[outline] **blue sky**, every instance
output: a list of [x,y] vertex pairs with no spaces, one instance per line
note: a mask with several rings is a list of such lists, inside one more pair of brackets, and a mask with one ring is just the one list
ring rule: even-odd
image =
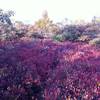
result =
[[87,21],[92,20],[90,19],[94,16],[100,16],[100,0],[0,0],[0,8],[4,9],[5,10],[14,10],[16,14],[15,15],[14,19],[32,23],[37,20],[41,17],[43,11],[46,10],[47,10],[50,17],[52,19],[55,21],[61,21],[65,18],[67,18],[74,21],[75,20],[82,19],[83,21],[83,19]]

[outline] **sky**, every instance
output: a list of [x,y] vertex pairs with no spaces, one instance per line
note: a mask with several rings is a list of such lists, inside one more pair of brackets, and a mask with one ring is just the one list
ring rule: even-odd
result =
[[49,17],[56,22],[60,22],[61,21],[65,18],[66,18],[73,21],[77,20],[81,20],[90,21],[93,17],[94,16],[98,16],[99,18],[100,14],[100,0],[0,0],[0,8],[2,8],[4,10],[11,10],[15,11],[15,17],[14,15],[13,19],[29,23],[35,23],[33,22],[37,20],[42,17],[41,16],[44,10],[47,10],[48,12]]

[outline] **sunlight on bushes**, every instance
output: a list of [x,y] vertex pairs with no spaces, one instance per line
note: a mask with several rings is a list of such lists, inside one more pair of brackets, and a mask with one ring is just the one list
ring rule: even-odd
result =
[[98,45],[99,44],[100,46],[100,38],[94,38],[93,40],[89,41],[89,44]]
[[[10,17],[7,12],[7,17],[5,20],[5,13],[1,13],[2,11],[0,13],[0,70],[0,100],[99,100],[100,96],[99,94],[100,88],[100,45],[99,47],[100,41],[100,23],[94,20],[89,23],[82,24],[77,24],[73,25],[73,24],[64,25],[63,23],[59,23],[60,25],[56,24],[58,23],[53,23],[49,17],[48,18],[48,13],[46,11],[43,13],[43,17],[39,20],[33,25],[24,24],[23,22],[17,21],[13,23],[8,21],[12,21],[10,19]],[[11,11],[10,14],[12,14]]]

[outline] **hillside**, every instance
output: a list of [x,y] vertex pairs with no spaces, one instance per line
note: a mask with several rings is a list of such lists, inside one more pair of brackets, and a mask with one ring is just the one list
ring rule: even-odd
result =
[[96,21],[96,20],[90,23],[74,25],[66,25],[54,23],[49,19],[47,15],[45,15],[44,18],[38,21],[33,25],[27,25],[21,22],[17,22],[10,24],[6,22],[1,22],[0,25],[0,100],[99,100],[100,98],[100,23]]

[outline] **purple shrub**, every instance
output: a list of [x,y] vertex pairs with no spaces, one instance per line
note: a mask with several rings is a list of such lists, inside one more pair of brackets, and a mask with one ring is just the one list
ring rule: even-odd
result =
[[57,43],[50,40],[43,40],[39,41],[33,42],[16,41],[1,43],[0,46],[0,96],[1,100],[53,100],[67,100],[71,99],[76,100],[98,100],[100,99],[99,95],[100,87],[100,77],[99,79],[100,73],[100,48],[96,47],[89,46],[88,44],[82,43],[81,42],[75,43],[69,42]]

